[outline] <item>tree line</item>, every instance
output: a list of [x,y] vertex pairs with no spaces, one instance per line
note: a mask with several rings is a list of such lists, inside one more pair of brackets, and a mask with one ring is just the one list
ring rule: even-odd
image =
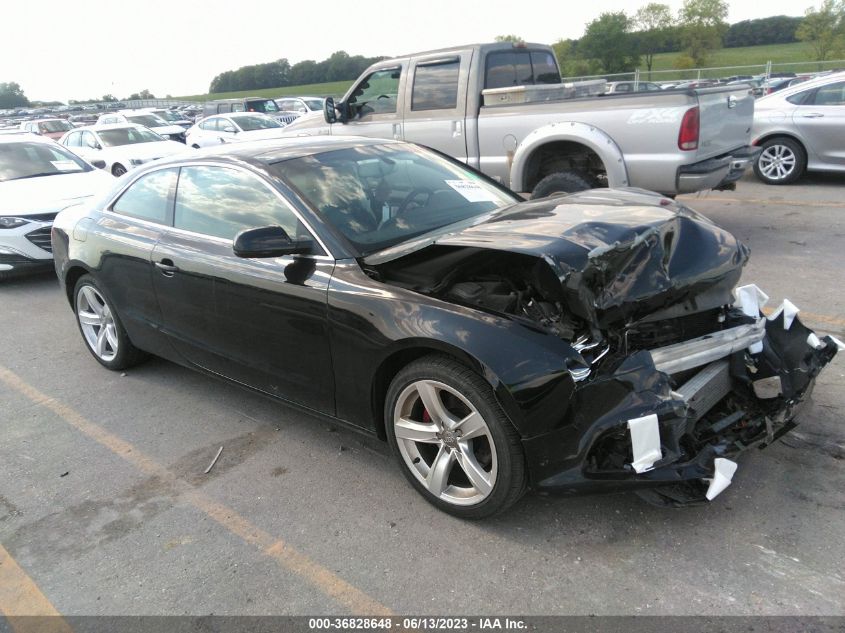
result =
[[845,53],[845,0],[823,0],[819,6],[807,8],[804,17],[776,16],[727,24],[728,4],[725,0],[686,0],[677,14],[673,14],[668,4],[650,2],[630,15],[624,11],[604,13],[586,25],[584,35],[578,39],[560,40],[553,45],[564,76],[572,76],[632,71],[642,63],[651,71],[655,53],[679,52],[673,66],[680,69],[706,66],[715,51],[721,48],[789,43],[803,41],[810,44],[816,61],[823,61]]
[[321,83],[354,79],[369,66],[385,57],[366,57],[359,55],[351,56],[344,51],[338,51],[322,61],[307,60],[291,65],[287,59],[282,58],[272,62],[245,66],[237,69],[223,72],[214,77],[209,88],[209,93],[218,93]]

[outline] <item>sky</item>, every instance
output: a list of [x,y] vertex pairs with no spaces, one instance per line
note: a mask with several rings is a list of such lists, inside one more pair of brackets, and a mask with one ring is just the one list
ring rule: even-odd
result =
[[[204,0],[200,2],[148,0],[141,2],[79,0],[69,3],[56,0],[4,3],[2,34],[0,38],[0,82],[16,81],[31,100],[58,100],[98,98],[109,93],[121,99],[147,88],[158,97],[206,93],[214,75],[246,65],[286,58],[293,64],[306,59],[321,60],[338,50],[369,56],[391,56],[466,43],[492,41],[496,35],[515,34],[529,41],[550,44],[560,39],[581,37],[585,24],[604,12],[624,10],[630,14],[649,1],[599,0],[584,3],[561,0],[394,0],[343,1],[329,0],[260,1]],[[799,15],[815,0],[730,0],[729,22],[779,15]],[[683,0],[662,0],[677,12]]]

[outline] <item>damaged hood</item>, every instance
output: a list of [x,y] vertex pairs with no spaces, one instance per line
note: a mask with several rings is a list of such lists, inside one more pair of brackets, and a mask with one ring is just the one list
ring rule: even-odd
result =
[[732,291],[748,258],[748,249],[731,234],[682,204],[650,192],[632,189],[601,189],[517,204],[479,218],[470,225],[379,253],[364,262],[375,264],[395,260],[415,251],[420,258],[423,248],[465,248],[470,253],[479,249],[512,252],[536,257],[546,262],[559,282],[560,295],[553,298],[565,301],[571,310],[601,327],[631,322],[645,317],[658,318],[660,312],[671,307],[679,314],[697,312],[733,302]]

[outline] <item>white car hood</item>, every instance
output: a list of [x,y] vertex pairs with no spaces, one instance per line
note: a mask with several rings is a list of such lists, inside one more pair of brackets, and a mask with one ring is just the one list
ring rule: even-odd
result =
[[114,185],[115,180],[113,176],[98,169],[88,172],[59,174],[48,176],[0,182],[0,215],[11,215],[23,217],[28,215],[58,211],[68,206],[79,203],[109,187]]
[[180,126],[176,125],[167,125],[161,126],[151,127],[151,129],[158,134],[162,135],[179,134],[184,133],[184,128]]
[[267,128],[269,129],[264,129],[240,132],[235,136],[239,140],[251,140],[281,138],[284,134],[285,128]]
[[186,145],[175,141],[158,141],[156,142],[150,142],[131,144],[105,148],[95,154],[95,156],[106,157],[115,157],[140,159],[144,160],[155,159],[175,154],[186,151]]

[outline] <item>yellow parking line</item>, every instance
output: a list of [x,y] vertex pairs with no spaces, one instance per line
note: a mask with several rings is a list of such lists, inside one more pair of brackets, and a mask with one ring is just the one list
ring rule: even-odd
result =
[[15,633],[73,633],[71,628],[34,582],[21,568],[4,547],[0,544],[0,611],[6,618]]
[[300,577],[357,615],[393,615],[389,609],[365,593],[345,581],[330,570],[311,559],[282,540],[272,536],[246,519],[231,508],[219,503],[176,476],[168,469],[127,442],[84,417],[69,406],[46,395],[8,369],[0,365],[0,381],[26,397],[34,403],[45,407],[76,429],[122,458],[149,476],[154,476],[174,487],[183,499],[230,532],[275,560],[284,568]]
[[753,198],[745,199],[716,196],[704,196],[700,197],[694,196],[685,196],[681,197],[684,202],[728,202],[757,204],[765,206],[780,206],[838,208],[845,207],[844,203],[831,201],[827,202],[823,201],[814,202],[789,200],[765,199],[757,199]]

